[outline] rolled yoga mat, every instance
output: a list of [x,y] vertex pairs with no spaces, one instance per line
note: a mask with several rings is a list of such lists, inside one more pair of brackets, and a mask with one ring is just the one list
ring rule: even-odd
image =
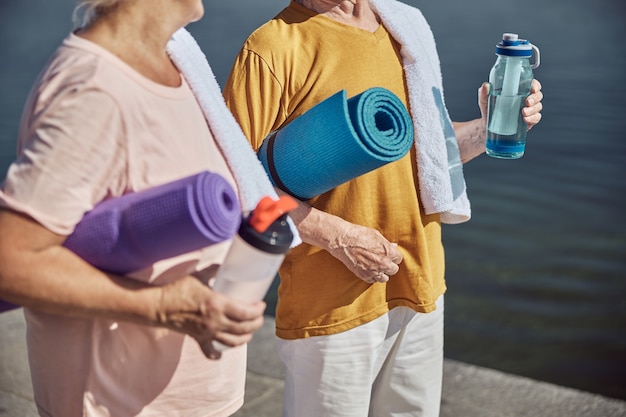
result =
[[5,301],[0,299],[0,314],[5,312],[8,311],[16,309],[21,307],[20,305],[16,305]]
[[[97,268],[114,273],[124,274],[145,268],[157,261],[202,248],[232,238],[238,229],[241,219],[241,209],[235,192],[228,182],[220,175],[208,172],[198,174],[135,193],[128,194],[102,202],[84,216],[64,243],[66,247]],[[15,309],[21,306],[0,300],[0,313]]]
[[414,130],[410,114],[400,99],[388,89],[375,87],[349,99],[344,89],[316,105],[290,123],[267,137],[258,151],[258,156],[275,186],[301,200],[307,200],[332,189],[341,184],[403,157],[412,147]]
[[241,219],[241,210],[235,191],[223,177],[215,173],[204,172],[145,190],[104,201],[86,214],[63,244],[91,264],[103,270],[120,274],[124,274],[145,268],[157,261],[189,252],[232,238],[238,229]]

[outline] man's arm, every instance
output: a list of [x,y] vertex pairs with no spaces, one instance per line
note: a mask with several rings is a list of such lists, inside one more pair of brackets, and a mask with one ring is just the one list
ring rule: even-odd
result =
[[[378,231],[348,222],[339,217],[316,209],[300,200],[298,208],[290,213],[303,241],[327,251],[341,262],[360,279],[370,283],[387,281],[390,275],[396,274],[403,256],[395,244],[391,243]],[[280,104],[282,89],[265,61],[250,51],[242,50],[235,62],[224,91],[225,101],[254,149],[258,149],[267,135],[284,122],[285,118]],[[278,194],[284,193],[277,189]]]
[[[348,222],[337,216],[321,211],[299,200],[299,206],[290,214],[304,242],[328,251],[333,256],[342,262],[351,272],[364,281],[370,283],[388,281],[390,276],[397,273],[403,257],[396,244],[390,242],[377,230]],[[280,194],[285,194],[280,190],[276,190]]]

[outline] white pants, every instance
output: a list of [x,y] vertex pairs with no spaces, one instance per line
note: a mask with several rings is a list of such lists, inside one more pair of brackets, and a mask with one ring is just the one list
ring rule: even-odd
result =
[[338,334],[294,340],[277,339],[279,356],[286,366],[286,372],[283,417],[438,417],[441,398],[443,359],[443,295],[437,302],[437,309],[429,314],[417,313],[406,307],[397,308],[369,323]]

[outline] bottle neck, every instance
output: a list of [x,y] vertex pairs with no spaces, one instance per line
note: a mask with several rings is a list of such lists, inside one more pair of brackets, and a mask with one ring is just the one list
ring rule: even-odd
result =
[[512,55],[496,54],[499,58],[501,58],[513,60],[517,59],[522,60],[528,60],[532,57],[530,56],[516,56]]

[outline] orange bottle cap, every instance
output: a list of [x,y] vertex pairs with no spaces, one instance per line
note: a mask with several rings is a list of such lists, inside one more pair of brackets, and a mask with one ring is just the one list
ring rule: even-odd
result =
[[270,196],[263,197],[254,210],[249,220],[249,224],[259,233],[263,233],[281,216],[298,207],[297,201],[291,197],[285,195],[274,201]]

